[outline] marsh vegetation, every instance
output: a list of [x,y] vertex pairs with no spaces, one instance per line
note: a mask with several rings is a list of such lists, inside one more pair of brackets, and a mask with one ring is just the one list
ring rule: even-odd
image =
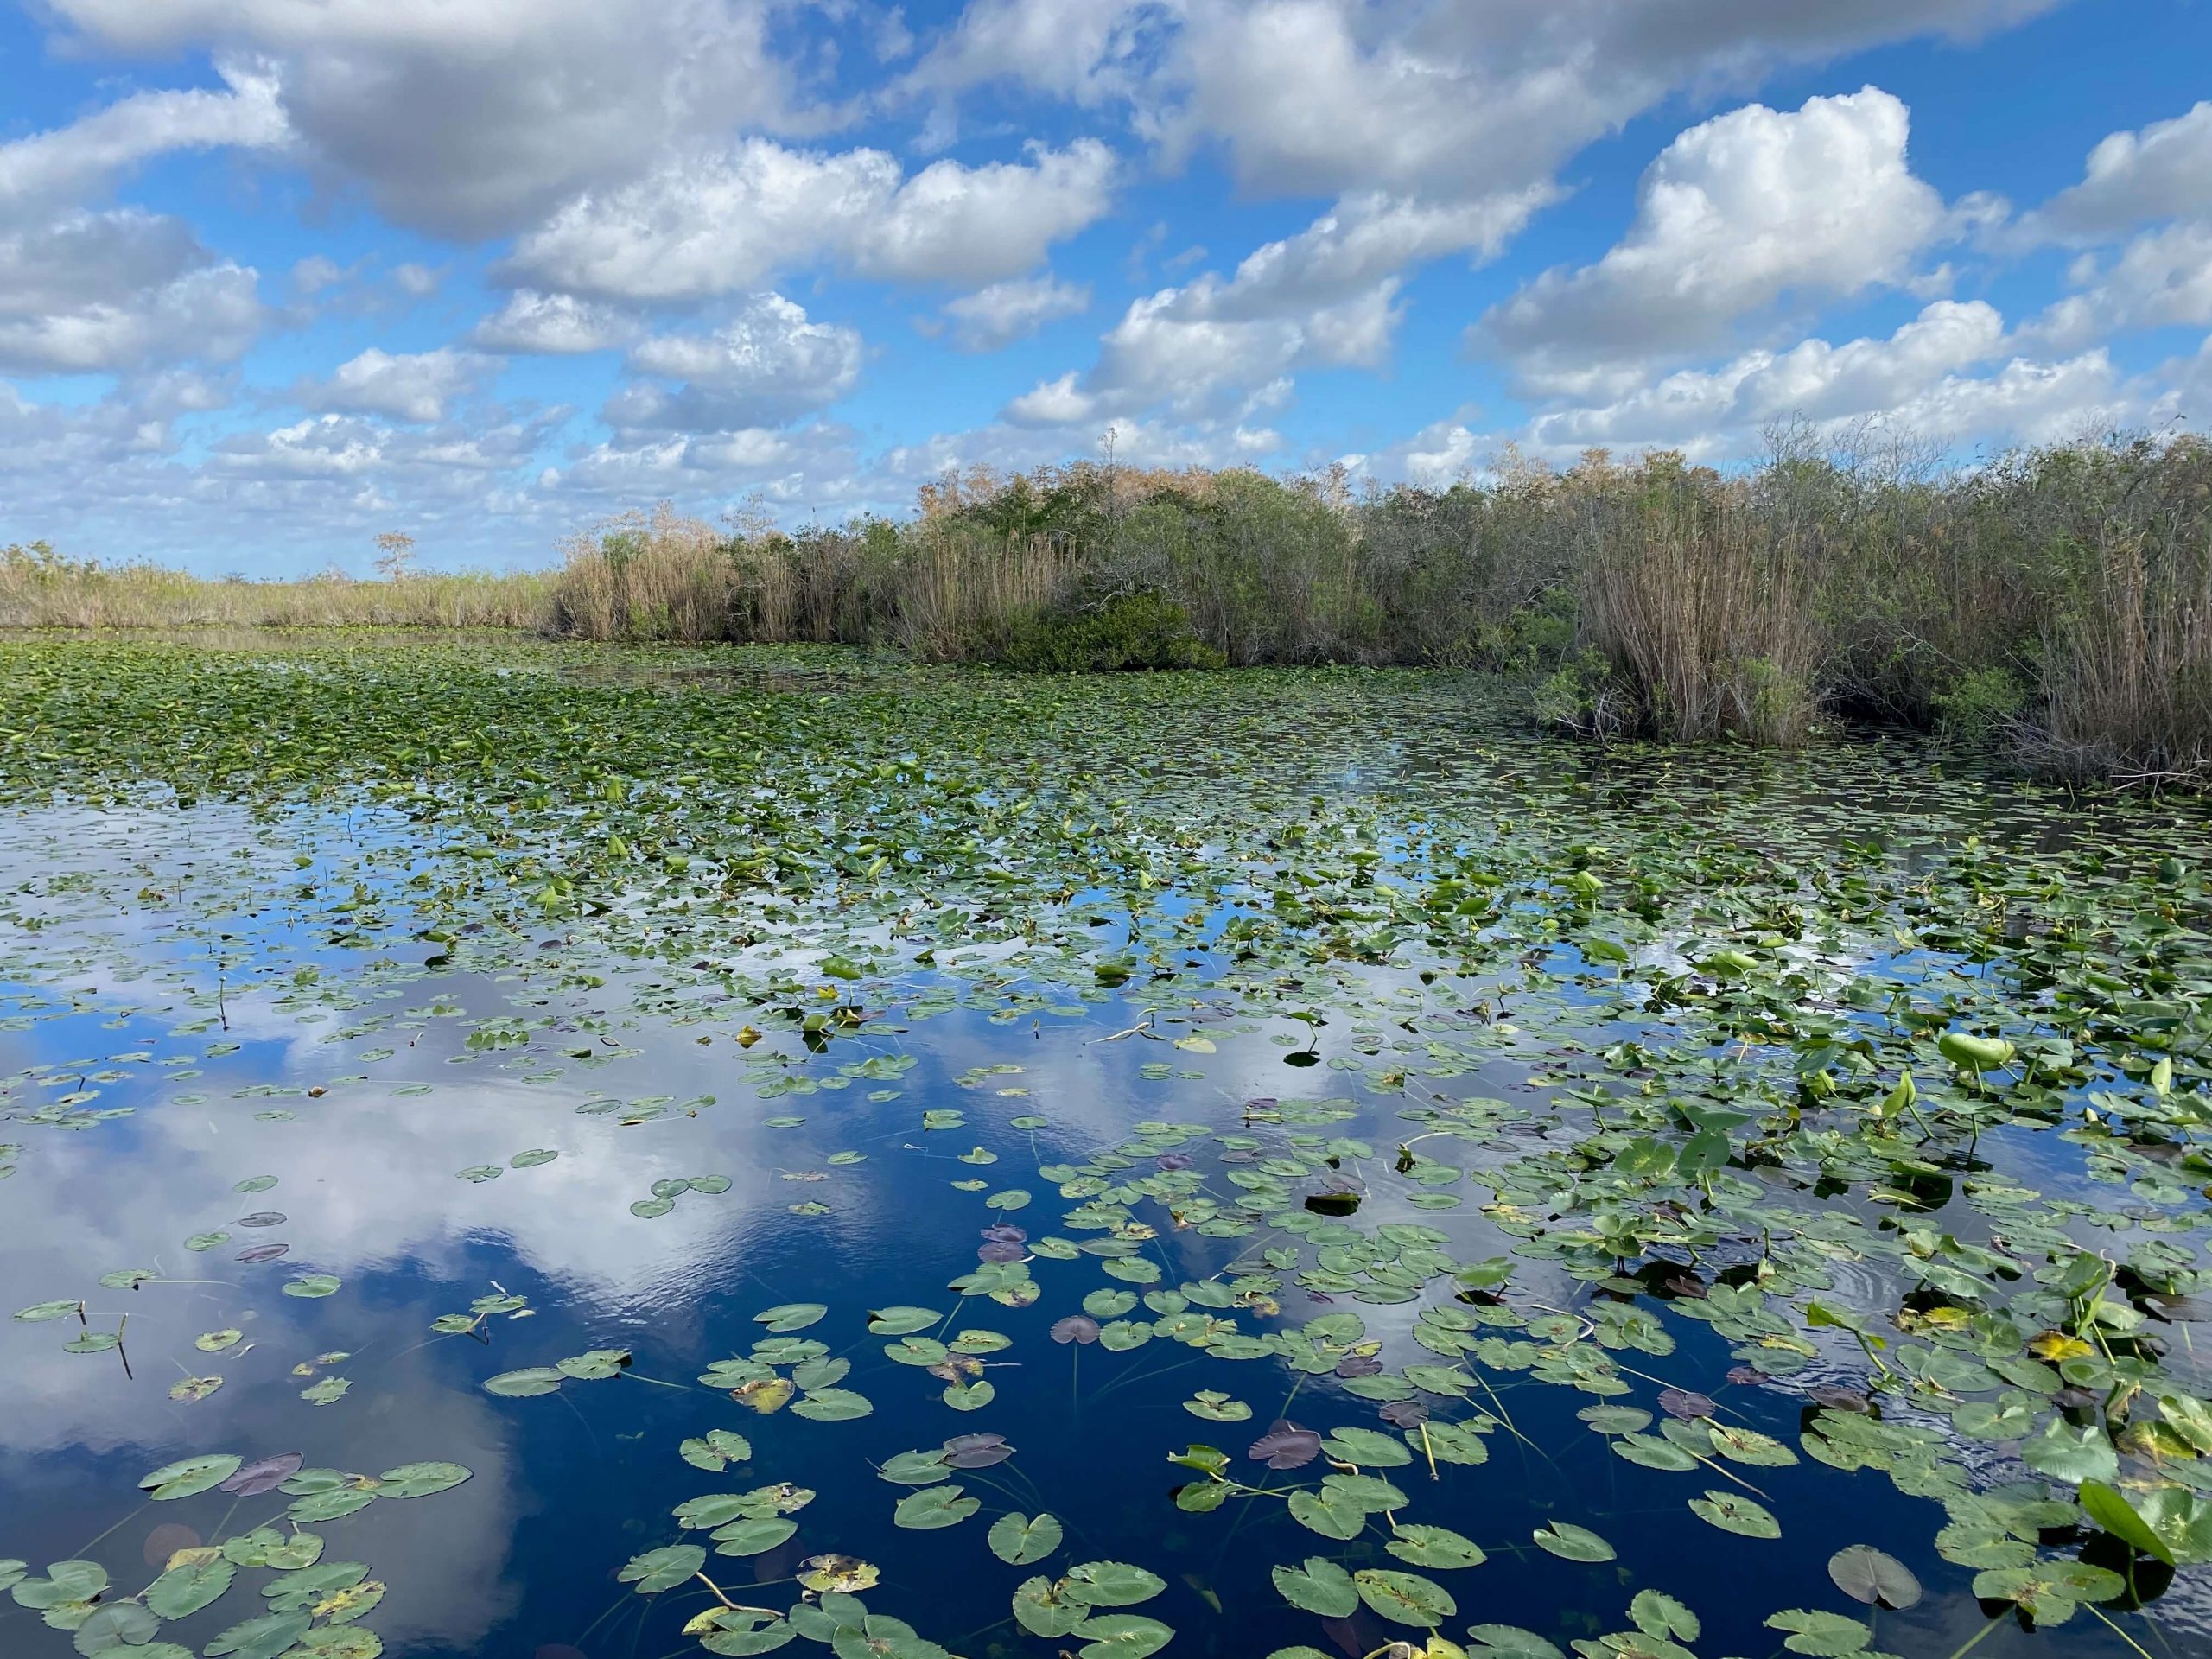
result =
[[10,1506],[0,1519],[0,1646],[11,1655],[232,1659],[746,1654],[1324,1659],[2200,1655],[2212,1649],[2212,1379],[2190,1337],[2209,1287],[2212,823],[2194,802],[2072,794],[1907,737],[1808,748],[1600,747],[1539,734],[1491,673],[1382,666],[1060,677],[856,656],[848,648],[316,639],[267,632],[242,644],[41,639],[0,643],[0,1196],[15,1316],[0,1323]]
[[2212,778],[2212,445],[2196,438],[2111,440],[2019,451],[1958,468],[1908,444],[1824,446],[1783,430],[1761,467],[1727,476],[1661,453],[1624,465],[1597,451],[1564,470],[1502,455],[1483,483],[1355,493],[1343,473],[1295,478],[1082,464],[1025,475],[954,475],[922,490],[913,517],[783,531],[753,520],[717,526],[664,509],[626,515],[569,538],[556,571],[372,582],[200,582],[144,565],[76,563],[39,547],[0,554],[0,626],[369,626],[524,628],[598,642],[842,644],[928,663],[985,663],[1046,672],[1344,664],[1478,669],[1501,677],[1541,724],[1582,736],[1793,745],[1851,723],[1938,734],[2075,780],[2193,787]]

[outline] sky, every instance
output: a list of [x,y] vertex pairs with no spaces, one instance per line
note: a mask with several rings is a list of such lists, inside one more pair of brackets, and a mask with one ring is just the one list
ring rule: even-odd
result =
[[1722,467],[1756,460],[1777,423],[1912,438],[1967,462],[2017,444],[2212,424],[2212,0],[0,0],[0,544],[44,538],[70,556],[265,577],[372,567],[378,532],[406,531],[429,568],[541,565],[565,532],[663,499],[709,518],[765,512],[788,525],[900,512],[947,468],[1022,468],[1113,453],[1130,464],[1347,469],[1357,482],[1438,488],[1488,474],[1509,447],[1549,461],[1669,448]]

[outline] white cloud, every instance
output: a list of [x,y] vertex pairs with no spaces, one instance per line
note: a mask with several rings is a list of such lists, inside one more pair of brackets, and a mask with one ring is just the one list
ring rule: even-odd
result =
[[1567,156],[1681,89],[1748,88],[1779,63],[1818,60],[1882,41],[1930,33],[1974,34],[2049,10],[2057,0],[1495,0],[1440,6],[1426,0],[1219,0],[1193,6],[1146,102],[1148,122],[1176,155],[1207,142],[1222,145],[1238,179],[1250,190],[1311,195],[1376,189],[1457,200],[1546,183]]
[[[29,489],[60,480],[66,486],[137,458],[166,455],[175,449],[174,418],[227,401],[226,389],[186,374],[172,381],[165,377],[146,385],[119,389],[91,405],[33,403],[6,381],[0,381],[0,473],[10,477],[7,497],[18,500]],[[0,543],[18,538],[13,531],[0,531]]]
[[255,271],[215,260],[181,221],[134,209],[79,214],[0,238],[0,370],[66,372],[118,372],[185,359],[226,363],[244,353],[264,321]]
[[773,0],[50,0],[54,16],[104,45],[143,54],[200,48],[257,54],[274,63],[285,118],[321,169],[336,182],[360,187],[386,217],[448,236],[485,238],[522,227],[577,191],[634,175],[669,144],[741,125],[778,131],[810,130],[823,118],[792,108],[790,76],[768,48]]
[[1401,270],[1452,252],[1492,253],[1549,195],[1533,189],[1518,195],[1441,207],[1373,194],[1345,200],[1294,236],[1266,244],[1245,258],[1229,279],[1211,273],[1135,302],[1103,340],[1099,363],[1084,376],[1065,375],[1011,401],[1005,417],[1025,424],[1090,421],[1105,413],[1131,413],[1164,403],[1190,416],[1314,365],[1376,368],[1387,360],[1401,308]]
[[992,353],[1031,334],[1048,322],[1083,313],[1090,304],[1090,285],[1063,283],[1049,274],[1031,279],[1016,279],[997,283],[950,302],[942,308],[953,323],[952,338],[958,349],[972,353]]
[[1578,394],[1642,376],[1649,364],[1725,344],[1733,324],[1790,295],[1840,297],[1910,277],[1916,256],[1946,230],[1948,219],[1940,195],[1910,172],[1905,155],[1910,112],[1895,97],[1872,86],[1848,96],[1811,99],[1795,114],[1750,105],[1682,132],[1647,168],[1638,186],[1637,218],[1625,237],[1594,265],[1548,271],[1484,317],[1474,337],[1484,346],[1504,353],[1523,382],[1541,390]]
[[1079,139],[1061,151],[1031,144],[1026,162],[970,167],[940,160],[908,179],[893,156],[867,148],[836,153],[796,150],[761,138],[726,149],[697,152],[669,162],[643,179],[610,191],[577,197],[520,242],[503,273],[517,283],[582,295],[649,302],[690,301],[752,289],[786,270],[824,263],[887,280],[982,283],[1032,270],[1052,244],[1085,227],[1107,212],[1116,166],[1111,150],[1094,139]]
[[1486,443],[1462,420],[1431,423],[1401,446],[1401,466],[1407,479],[1416,486],[1432,489],[1448,488],[1453,482],[1473,473]]
[[168,91],[137,93],[67,126],[0,145],[0,222],[29,208],[57,208],[77,204],[137,163],[173,150],[222,147],[273,148],[286,142],[289,135],[273,76],[257,68],[226,64],[220,67],[229,92]]
[[480,321],[468,335],[468,344],[484,351],[509,354],[579,354],[623,346],[637,338],[641,330],[635,318],[615,308],[563,295],[548,295],[524,289],[512,294],[500,310]]
[[772,503],[807,511],[867,503],[868,486],[859,467],[850,429],[825,423],[795,430],[753,428],[713,433],[627,437],[595,446],[543,475],[541,484],[547,491],[590,493],[635,502],[757,492]]
[[440,273],[421,264],[410,262],[397,266],[392,272],[392,283],[404,295],[411,298],[425,298],[435,293],[440,285]]
[[531,419],[396,429],[359,414],[326,412],[263,432],[238,433],[216,443],[212,469],[224,479],[276,484],[304,481],[379,489],[403,475],[413,490],[433,498],[481,502],[494,479],[511,473],[534,455],[548,433],[569,413],[565,409],[541,411]]
[[1235,287],[1210,280],[1185,289],[1167,289],[1135,302],[1102,341],[1098,363],[1079,380],[1072,374],[1039,386],[1008,404],[1004,416],[1019,423],[1061,423],[1129,416],[1163,404],[1185,418],[1214,416],[1262,387],[1269,403],[1281,401],[1280,380],[1298,370],[1319,366],[1375,366],[1384,359],[1398,315],[1397,282],[1394,277],[1340,301],[1294,315],[1239,315],[1221,302]]
[[1167,27],[1180,7],[1149,0],[971,0],[951,30],[932,48],[906,79],[905,89],[911,92],[945,95],[996,82],[1012,82],[1085,105],[1135,91],[1142,70],[1141,57],[1149,36]]
[[485,377],[490,366],[489,359],[446,347],[423,353],[393,355],[372,346],[341,365],[326,382],[304,384],[298,395],[308,406],[326,410],[384,416],[405,422],[429,423],[442,419],[452,402],[473,390]]
[[[2143,406],[2101,350],[2053,362],[2013,355],[2000,315],[1985,302],[1934,302],[1885,339],[1857,339],[1838,346],[1811,338],[1783,352],[1751,351],[1712,371],[1679,371],[1611,402],[1554,409],[1531,421],[1526,435],[1533,448],[1552,455],[1572,455],[1594,445],[1627,450],[1675,447],[1702,459],[1720,459],[1756,449],[1764,431],[1776,422],[1802,419],[1822,429],[1843,429],[1870,418],[1897,429],[1948,441],[1972,438],[2037,442],[2072,437],[2088,427],[2123,423]],[[1992,374],[1974,371],[2005,359]]]
[[2107,238],[2140,225],[2183,215],[2212,213],[2212,100],[2199,102],[2181,117],[2107,136],[2089,152],[2082,181],[2058,194],[2020,227],[2025,236],[2090,242]]
[[732,320],[709,335],[658,335],[641,341],[628,353],[627,365],[633,372],[684,383],[673,392],[640,383],[626,386],[610,402],[607,414],[611,423],[621,428],[702,430],[728,430],[778,425],[838,400],[857,384],[862,355],[861,336],[851,327],[810,321],[804,308],[777,293],[754,296]]
[[2074,349],[2127,330],[2179,325],[2212,326],[2212,221],[2195,220],[2170,225],[2133,238],[2107,265],[2085,256],[2072,273],[2082,291],[2062,297],[2024,332],[2056,349]]
[[334,286],[346,277],[348,272],[327,256],[317,254],[304,257],[295,263],[290,274],[293,285],[302,296],[311,297]]

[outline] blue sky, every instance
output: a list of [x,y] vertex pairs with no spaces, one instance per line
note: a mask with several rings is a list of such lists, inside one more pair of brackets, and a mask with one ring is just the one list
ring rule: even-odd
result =
[[900,510],[947,467],[1020,468],[1115,450],[1146,465],[1347,466],[1357,479],[1440,486],[1522,455],[1675,447],[1722,465],[1755,458],[1775,422],[1915,436],[1965,460],[2011,445],[2212,418],[2212,12],[2190,0],[947,0],[891,6],[865,0],[0,0],[0,542],[48,537],[72,554],[264,575],[370,566],[378,531],[407,530],[438,566],[542,563],[564,532],[651,501],[798,521]]

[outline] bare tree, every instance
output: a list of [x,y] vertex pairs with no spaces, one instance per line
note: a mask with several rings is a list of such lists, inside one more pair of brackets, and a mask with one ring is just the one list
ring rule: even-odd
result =
[[387,531],[376,535],[375,542],[378,553],[375,569],[386,579],[396,582],[412,575],[415,540],[412,536],[402,531]]

